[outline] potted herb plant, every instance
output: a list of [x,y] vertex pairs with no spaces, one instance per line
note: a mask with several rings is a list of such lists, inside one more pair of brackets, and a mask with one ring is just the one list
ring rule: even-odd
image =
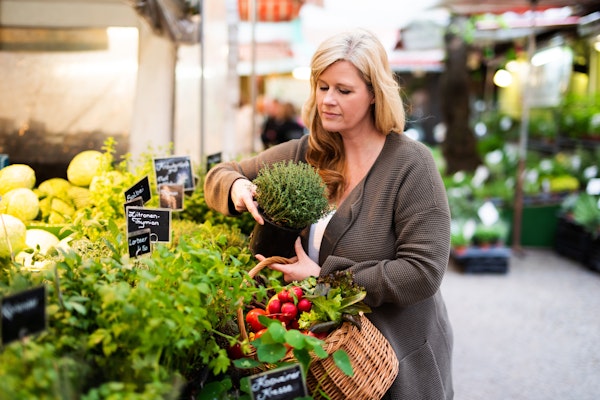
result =
[[283,161],[263,167],[253,182],[256,186],[256,201],[265,222],[263,225],[256,224],[250,238],[250,248],[253,254],[260,254],[266,257],[276,255],[291,258],[294,254],[293,243],[303,229],[316,222],[330,211],[330,207],[326,193],[326,186],[317,171],[307,163],[288,161]]
[[600,197],[583,192],[579,196],[573,208],[573,219],[575,223],[581,226],[586,233],[586,249],[584,259],[584,263],[593,270],[600,271]]
[[600,234],[600,198],[584,192],[581,192],[577,198],[573,207],[573,218],[576,223],[583,227],[584,230],[587,231],[592,238],[597,238]]
[[594,270],[600,271],[600,196],[583,192],[575,194],[571,194],[562,201],[556,232],[554,248],[558,254],[587,265]]
[[451,243],[452,249],[455,253],[460,255],[465,253],[470,243],[470,239],[461,231],[456,231],[451,233]]
[[504,225],[500,223],[490,225],[478,224],[475,229],[472,240],[478,247],[483,248],[487,248],[491,246],[495,246],[500,244],[503,240],[505,235],[505,229]]

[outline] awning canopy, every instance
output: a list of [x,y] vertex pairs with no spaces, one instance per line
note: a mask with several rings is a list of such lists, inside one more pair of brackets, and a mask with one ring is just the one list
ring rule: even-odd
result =
[[507,12],[523,13],[531,10],[533,4],[537,10],[545,10],[553,8],[572,7],[574,15],[582,16],[600,10],[600,2],[597,0],[579,0],[575,2],[572,0],[439,0],[438,6],[448,8],[452,13],[462,15],[477,15],[489,13],[496,14],[501,14]]

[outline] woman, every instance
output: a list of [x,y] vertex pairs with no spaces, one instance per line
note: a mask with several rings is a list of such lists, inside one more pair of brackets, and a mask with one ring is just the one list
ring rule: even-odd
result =
[[310,276],[326,275],[336,270],[352,270],[357,283],[367,290],[366,302],[373,310],[366,315],[391,343],[400,362],[399,373],[386,399],[453,399],[451,371],[452,331],[440,290],[442,279],[447,268],[450,244],[450,215],[444,186],[430,152],[424,145],[401,134],[404,126],[404,112],[398,85],[389,66],[385,49],[370,32],[359,30],[337,35],[323,42],[312,58],[311,93],[303,110],[303,119],[310,132],[307,136],[278,145],[248,160],[221,164],[207,174],[205,185],[206,202],[212,207],[228,215],[249,211],[259,223],[264,223],[253,200],[254,190],[252,183],[262,165],[288,159],[307,162],[316,167],[328,186],[330,200],[335,206],[335,212],[305,231],[295,245],[296,255],[290,264],[272,264],[271,268],[281,271],[286,281],[300,280]]

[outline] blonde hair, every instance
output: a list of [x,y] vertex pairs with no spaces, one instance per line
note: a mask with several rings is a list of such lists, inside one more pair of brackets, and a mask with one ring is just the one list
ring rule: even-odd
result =
[[338,199],[344,189],[343,171],[345,160],[341,136],[333,132],[326,131],[323,127],[317,109],[317,83],[322,73],[335,62],[342,60],[352,63],[358,70],[362,78],[375,97],[371,110],[376,129],[386,135],[392,132],[400,134],[404,131],[405,113],[400,88],[390,67],[385,49],[375,35],[366,30],[360,29],[338,34],[322,42],[312,58],[310,82],[311,86],[310,95],[302,110],[302,119],[310,131],[307,161],[318,169],[329,190],[330,200]]

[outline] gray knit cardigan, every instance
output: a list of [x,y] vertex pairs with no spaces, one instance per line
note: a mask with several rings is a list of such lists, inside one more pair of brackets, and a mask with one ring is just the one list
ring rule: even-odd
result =
[[[453,335],[440,287],[449,260],[450,240],[450,214],[444,185],[430,151],[425,145],[400,134],[392,133],[387,135],[384,147],[368,174],[353,190],[345,201],[336,211],[325,230],[320,250],[321,276],[336,270],[353,270],[356,282],[365,287],[367,294],[365,302],[373,309],[367,316],[391,343],[399,360],[399,373],[385,399],[425,400],[453,399],[451,367]],[[304,162],[308,140],[306,136],[271,148],[252,158],[239,162],[221,163],[208,172],[205,182],[205,198],[210,207],[227,215],[235,215],[229,195],[230,188],[235,180],[244,177],[253,180],[262,165],[288,159]]]

